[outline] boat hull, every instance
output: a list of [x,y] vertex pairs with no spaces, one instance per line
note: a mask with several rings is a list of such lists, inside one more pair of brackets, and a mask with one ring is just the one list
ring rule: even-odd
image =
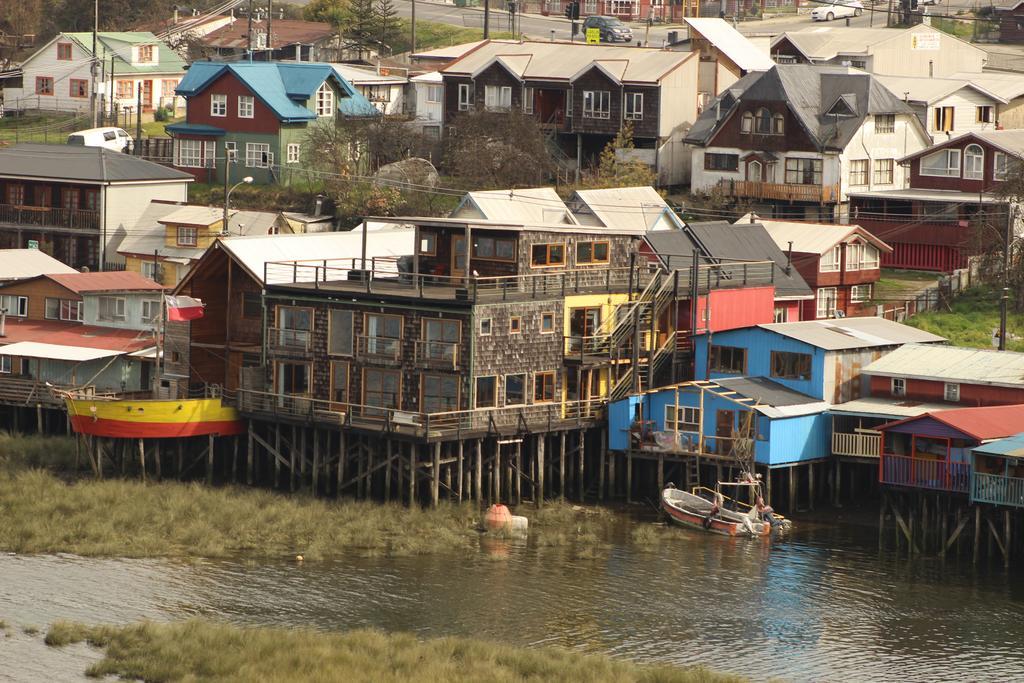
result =
[[177,438],[208,435],[225,436],[244,433],[245,427],[236,410],[229,406],[224,406],[219,398],[208,399],[158,400],[102,400],[67,398],[66,403],[72,427],[76,433],[109,438]]
[[738,521],[741,516],[737,513],[723,512],[736,520],[716,516],[705,526],[706,517],[712,504],[696,495],[673,489],[666,489],[662,495],[662,508],[671,521],[678,525],[726,536],[763,536],[771,533],[770,525],[763,522],[752,522],[749,527]]

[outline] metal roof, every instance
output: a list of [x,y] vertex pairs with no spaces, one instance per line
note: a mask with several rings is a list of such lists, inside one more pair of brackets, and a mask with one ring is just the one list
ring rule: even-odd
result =
[[153,332],[87,325],[77,322],[70,322],[47,320],[34,320],[9,316],[6,321],[5,336],[0,339],[0,343],[12,344],[18,342],[35,342],[41,339],[52,345],[102,349],[120,352],[130,352],[154,346]]
[[[898,40],[907,32],[937,32],[933,27],[920,25],[902,30],[887,28],[865,28],[834,26],[814,26],[795,31],[787,31],[776,36],[771,43],[773,48],[780,42],[785,39],[807,58],[816,61],[828,61],[840,55],[863,55],[870,54],[874,46],[894,39]],[[980,52],[984,51],[949,34],[943,34],[948,38],[969,46]]]
[[1008,103],[1006,99],[981,85],[966,78],[928,78],[876,75],[876,77],[885,87],[898,96],[906,95],[909,100],[933,104],[967,87],[993,100],[1003,104]]
[[[298,44],[305,45],[321,41],[336,34],[337,30],[328,23],[289,19],[273,18],[270,27],[272,31],[271,48],[278,48]],[[205,45],[215,47],[240,49],[249,47],[249,20],[241,17],[231,23],[201,36],[198,41]],[[253,19],[251,25],[254,32],[266,34],[266,20]]]
[[457,207],[451,212],[450,217],[530,223],[575,224],[576,220],[555,190],[549,187],[480,191],[468,192]]
[[932,411],[922,415],[892,422],[879,426],[879,431],[923,419],[931,418],[979,441],[1008,437],[1024,430],[1024,405],[990,406]]
[[717,49],[744,71],[766,71],[774,66],[774,62],[768,54],[760,49],[745,36],[735,29],[731,24],[720,18],[684,18],[683,21],[690,26],[692,32],[698,33],[706,39]]
[[959,72],[950,75],[951,78],[968,80],[990,92],[997,94],[1008,101],[1024,95],[1024,80],[1019,73],[1011,73],[987,71],[981,73]]
[[49,274],[45,276],[65,288],[78,294],[115,291],[160,291],[164,289],[162,285],[133,271],[102,271],[96,272],[61,274]]
[[835,414],[867,416],[889,418],[898,418],[918,416],[925,413],[948,408],[948,404],[932,403],[926,403],[909,400],[877,397],[866,397],[832,405],[830,412]]
[[973,450],[974,453],[986,455],[992,455],[1006,457],[1024,458],[1024,432],[1022,432],[1008,437],[977,446]]
[[458,228],[468,226],[475,230],[488,230],[514,232],[542,232],[599,235],[615,234],[628,235],[643,235],[645,231],[628,228],[607,228],[583,225],[552,223],[527,223],[515,221],[506,221],[459,217],[448,217],[444,218],[434,217],[402,216],[404,217],[367,217],[369,221],[395,224]]
[[626,227],[630,229],[647,231],[661,227],[664,222],[662,216],[669,215],[667,228],[682,228],[682,221],[677,219],[669,206],[657,190],[649,186],[632,187],[614,188],[576,191],[569,201],[579,222],[590,224],[589,218],[596,219],[597,224],[612,228]]
[[47,254],[37,249],[0,249],[0,281],[25,279],[51,273],[77,273],[78,271]]
[[683,53],[651,48],[639,48],[630,46],[590,45],[582,43],[547,42],[525,42],[517,43],[486,41],[478,47],[466,53],[459,59],[441,69],[444,74],[471,76],[494,63],[500,63],[518,79],[561,81],[568,82],[586,69],[597,66],[598,62],[618,80],[631,83],[656,83],[677,66],[694,57],[694,53]]
[[715,380],[718,385],[735,392],[742,397],[753,399],[757,404],[749,406],[768,417],[780,418],[819,413],[828,409],[829,403],[791,389],[766,377],[741,377]]
[[148,181],[166,181],[191,182],[195,179],[190,174],[137,157],[99,147],[76,146],[61,144],[21,143],[0,149],[0,176],[16,178],[35,178],[47,180],[65,180],[96,184]]
[[[788,251],[790,241],[794,251],[821,255],[827,253],[838,244],[850,241],[855,237],[859,237],[886,253],[890,253],[892,248],[859,225],[845,225],[767,220],[755,216],[756,220],[761,223],[781,250]],[[749,214],[736,223],[749,222]]]
[[78,362],[94,360],[122,355],[124,351],[60,345],[30,341],[24,341],[0,346],[0,355]]
[[[979,195],[979,193],[950,190],[916,189],[905,189],[901,190],[846,191],[849,197],[864,197],[899,200],[914,200],[959,203],[971,203],[978,204],[980,198],[980,203],[999,203],[1003,201],[990,194]],[[929,148],[932,152],[935,148]],[[856,219],[855,213],[852,217]]]
[[1012,129],[1010,130],[995,130],[971,131],[937,143],[932,146],[909,155],[899,160],[899,163],[905,163],[912,159],[925,156],[939,149],[958,147],[971,140],[980,140],[1002,151],[1019,158],[1024,158],[1024,130]]
[[[223,207],[194,206],[164,201],[151,201],[136,224],[130,229],[118,249],[118,253],[145,256],[157,255],[162,258],[176,258],[190,260],[198,259],[206,249],[197,247],[180,247],[167,244],[167,229],[165,223],[175,223],[174,217],[180,216],[184,220],[200,221],[194,224],[209,226],[223,219]],[[285,221],[278,221],[279,214],[271,212],[234,210],[229,216],[228,233],[233,236],[248,235],[267,235],[272,227],[286,228]],[[213,218],[206,223],[207,218]]]
[[[150,31],[133,31],[131,32],[97,32],[97,56],[101,62],[109,67],[113,57],[113,73],[122,75],[131,74],[184,74],[186,67],[184,60],[168,45]],[[156,54],[157,63],[132,63],[130,46],[153,45],[157,46]],[[67,32],[59,34],[76,42],[86,54],[92,54],[93,33],[89,32]]]
[[392,84],[403,85],[410,80],[403,76],[395,75],[386,75],[378,73],[374,67],[367,67],[342,63],[331,63],[331,67],[343,77],[355,85],[366,84]]
[[[461,57],[472,50],[488,42],[484,40],[480,40],[450,46],[442,47],[431,50],[418,52],[409,56],[413,59],[446,59],[453,60]],[[516,44],[516,41],[496,41],[488,41],[494,43]]]
[[945,338],[913,327],[878,317],[852,317],[848,318],[782,323],[761,324],[760,328],[788,337],[825,350],[841,350],[899,345],[918,342],[943,342]]
[[895,350],[863,368],[862,372],[866,374],[893,377],[906,377],[947,382],[990,385],[1024,389],[1024,353],[939,345],[910,344]]

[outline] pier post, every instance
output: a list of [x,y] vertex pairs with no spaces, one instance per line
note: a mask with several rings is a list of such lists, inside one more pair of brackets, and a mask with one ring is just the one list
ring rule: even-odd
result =
[[481,505],[483,501],[483,458],[482,454],[483,446],[483,439],[478,437],[475,441],[475,456],[474,487],[474,494],[477,504]]
[[366,459],[365,474],[365,485],[364,492],[367,499],[372,498],[373,494],[372,484],[374,469],[374,456],[376,452],[376,439],[373,437],[366,437],[364,440],[364,454]]
[[274,458],[274,488],[279,487],[281,464],[281,442],[280,423],[275,421],[275,452],[276,454]]
[[289,445],[290,465],[290,491],[294,493],[297,487],[297,457],[298,437],[296,425],[292,425],[291,430],[291,437]]
[[336,497],[341,495],[345,472],[345,468],[347,456],[346,433],[343,427],[339,432],[338,461],[336,483]]
[[561,502],[564,502],[566,490],[565,486],[566,458],[566,431],[561,431],[560,436],[559,463],[559,490]]
[[657,489],[658,487],[659,497],[665,486],[664,475],[664,454],[660,452],[658,453],[657,470]]
[[392,495],[392,485],[393,443],[391,439],[386,439],[386,457],[384,495],[385,501],[390,502]]
[[577,481],[578,497],[581,503],[584,501],[585,491],[585,431],[581,429],[578,434],[578,483]]
[[605,495],[606,461],[606,451],[601,447],[598,458],[599,464],[598,489],[598,497],[599,501],[604,501]]
[[431,495],[431,505],[434,509],[438,506],[439,498],[441,443],[435,442],[433,450],[432,482]]
[[366,477],[366,458],[365,456],[367,448],[366,443],[366,437],[360,437],[357,442],[356,456],[357,462],[357,497],[364,500],[367,494]]
[[142,482],[145,483],[146,479],[146,471],[145,450],[144,439],[140,438],[138,441],[141,476]]
[[215,444],[215,438],[213,434],[208,435],[207,463],[206,470],[206,481],[207,485],[212,485],[213,481],[214,450]]
[[545,447],[547,438],[546,434],[537,436],[537,447],[536,464],[537,476],[534,495],[536,506],[539,508],[543,507],[545,491],[544,482],[545,484]]
[[460,504],[463,500],[464,488],[464,440],[459,438],[457,445],[457,476],[456,491],[457,499]]
[[1004,568],[1009,566],[1011,546],[1011,522],[1009,509],[1004,509],[1004,543],[1003,547],[1004,551]]
[[608,454],[608,494],[609,498],[616,498],[618,491],[616,476],[616,465],[617,455],[607,451],[607,443],[603,446]]
[[797,489],[796,470],[794,465],[790,465],[788,469],[789,508],[791,514],[797,511],[798,492]]
[[515,445],[515,469],[516,473],[515,482],[515,501],[516,505],[520,505],[522,501],[521,495],[522,491],[523,470],[522,459],[522,441],[517,441]]
[[[161,446],[161,440],[157,438],[154,442],[154,458],[155,474],[157,481],[162,481]],[[237,450],[237,437],[235,437],[236,448]]]
[[252,422],[250,419],[247,423],[247,435],[248,439],[247,450],[247,464],[246,479],[247,485],[252,486],[253,482],[254,448],[253,429]]
[[815,467],[816,463],[812,462],[809,465],[808,473],[809,509],[810,511],[814,511],[815,495]]
[[626,497],[627,503],[632,503],[632,495],[633,459],[632,452],[627,449],[626,458]]
[[417,457],[415,444],[411,443],[409,445],[409,480],[408,484],[409,488],[409,504],[411,508],[416,503],[416,495]]
[[320,432],[319,428],[313,427],[313,459],[311,484],[312,494],[315,497],[319,495],[319,479],[321,464],[321,455]]

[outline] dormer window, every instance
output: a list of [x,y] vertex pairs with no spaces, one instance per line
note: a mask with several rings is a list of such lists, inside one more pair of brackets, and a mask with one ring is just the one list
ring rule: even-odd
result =
[[746,112],[742,115],[741,122],[741,133],[746,134],[751,133],[753,129],[753,120],[754,118],[752,112]]
[[772,130],[773,134],[781,135],[784,134],[785,122],[784,117],[780,114],[774,114],[772,117]]
[[980,145],[972,144],[965,147],[964,154],[963,179],[967,179],[980,180],[984,178],[984,150]]
[[154,46],[150,45],[145,45],[143,46],[139,46],[138,51],[138,63],[150,63],[154,61]]
[[317,116],[322,117],[334,116],[334,92],[325,81],[316,92],[316,112]]
[[772,125],[770,112],[767,109],[761,108],[755,112],[755,129],[758,134],[770,134],[772,131],[771,127]]

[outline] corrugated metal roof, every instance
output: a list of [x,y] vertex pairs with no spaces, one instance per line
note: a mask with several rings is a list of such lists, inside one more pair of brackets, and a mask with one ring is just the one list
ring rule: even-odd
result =
[[930,418],[942,423],[964,434],[980,441],[1007,437],[1024,431],[1024,405],[1006,405],[942,410],[929,412],[923,415],[881,425],[878,429],[882,430],[924,419]]
[[[157,255],[164,258],[177,258],[189,260],[199,258],[206,249],[171,246],[166,243],[166,226],[160,221],[173,222],[169,217],[184,211],[183,216],[199,220],[201,225],[210,225],[222,219],[224,208],[187,205],[160,201],[152,201],[118,248],[118,253],[145,256]],[[278,214],[271,212],[235,210],[229,215],[229,235],[267,235],[276,224],[285,229],[286,221],[278,222]],[[209,223],[203,223],[205,216],[213,216]],[[199,211],[191,213],[194,209]]]
[[720,18],[684,18],[683,21],[690,26],[692,31],[696,31],[744,71],[766,71],[774,66],[774,62],[768,54],[760,49],[745,36],[736,30],[731,24]]
[[852,317],[850,318],[767,324],[758,325],[764,329],[794,339],[825,350],[840,350],[899,345],[910,343],[943,342],[945,338],[913,327],[878,317]]
[[71,180],[93,184],[141,181],[168,181],[191,182],[195,179],[190,174],[137,157],[99,147],[72,146],[63,144],[20,143],[0,149],[0,176],[19,178],[36,178],[50,180]]
[[[442,47],[431,50],[414,53],[410,57],[414,59],[456,59],[461,57],[470,51],[489,41],[484,40],[480,40],[451,46]],[[490,41],[491,43],[506,44],[516,44],[518,41]]]
[[[271,23],[272,34],[271,47],[276,48],[298,44],[306,45],[321,41],[334,35],[338,31],[328,23],[289,19],[280,19],[274,18]],[[249,40],[249,21],[245,18],[240,18],[232,23],[217,29],[198,39],[204,45],[222,48],[247,48]],[[253,19],[252,28],[255,33],[266,34],[266,21]]]
[[[871,197],[893,199],[900,199],[945,202],[970,203],[999,203],[1003,201],[988,193],[980,196],[977,192],[967,192],[952,190],[922,189],[904,189],[902,190],[847,191],[847,195],[853,197]],[[927,148],[932,152],[935,148]]]
[[142,331],[86,325],[74,322],[32,320],[8,316],[5,328],[5,336],[0,339],[0,344],[8,344],[45,339],[46,343],[61,346],[83,347],[124,352],[131,352],[154,345],[153,333],[149,331]]
[[[223,220],[223,207],[219,207],[192,205],[184,205],[163,216],[159,221],[165,223],[169,223],[200,226],[209,226]],[[229,218],[236,213],[236,211],[229,212]]]
[[736,378],[721,379],[714,381],[719,385],[735,392],[742,397],[750,398],[762,405],[779,408],[811,405],[816,413],[827,408],[828,404],[821,400],[792,389],[766,377],[739,377]]
[[1024,432],[1005,438],[994,441],[978,446],[973,449],[974,452],[980,454],[1020,458],[1024,457]]
[[99,272],[64,274],[49,274],[45,276],[69,290],[79,294],[109,291],[159,291],[163,289],[162,285],[133,271],[105,271]]
[[[857,235],[887,254],[892,251],[891,247],[868,231],[857,225],[845,225],[767,220],[755,216],[755,220],[762,224],[776,244],[782,251],[787,251],[791,241],[794,252],[817,254],[821,255],[827,253],[836,245],[848,241]],[[737,221],[738,226],[749,222],[749,214]]]
[[[649,186],[628,187],[576,191],[570,200],[576,214],[589,213],[603,226],[611,228],[624,227],[633,230],[647,231],[653,229],[667,210],[671,214],[671,209],[656,189]],[[672,221],[676,227],[682,227],[682,221]]]
[[892,92],[900,96],[906,94],[910,101],[918,101],[932,104],[965,88],[971,89],[1004,104],[1008,101],[994,92],[977,83],[965,78],[928,78],[876,75],[877,79]]
[[451,217],[471,218],[528,223],[575,224],[576,221],[565,204],[554,189],[549,187],[468,192],[455,210],[451,212]]
[[56,273],[77,273],[78,271],[37,249],[0,249],[0,281],[27,279],[45,274]]
[[987,71],[982,73],[958,72],[950,75],[950,78],[969,80],[990,92],[994,93],[1007,100],[1011,100],[1024,95],[1024,80],[1019,73],[991,72]]
[[1017,388],[1024,387],[1024,353],[939,345],[927,345],[911,344],[895,350],[863,368],[862,372],[879,376],[919,378],[947,382],[979,384]]
[[[872,46],[894,39],[898,39],[903,35],[910,32],[936,32],[934,28],[921,25],[901,30],[889,28],[826,26],[817,25],[798,30],[781,33],[772,40],[772,48],[785,38],[809,59],[816,61],[828,61],[840,55],[859,55],[870,54]],[[947,38],[971,45],[948,34],[944,34]]]
[[364,67],[350,64],[338,63],[331,63],[331,67],[345,79],[356,85],[363,84],[405,84],[408,80],[406,77],[397,75],[384,75],[377,73],[376,69],[372,67]]
[[[131,32],[97,32],[97,55],[101,62],[109,67],[112,56],[114,60],[113,73],[124,75],[129,74],[179,74],[185,72],[185,62],[175,51],[150,31],[135,31]],[[129,48],[134,45],[154,45],[159,47],[156,51],[157,63],[133,63],[130,57],[131,53]],[[92,32],[67,32],[61,34],[78,43],[82,50],[88,54],[92,53]]]
[[862,415],[889,418],[898,418],[918,416],[928,412],[946,409],[947,404],[931,403],[925,403],[914,401],[875,397],[867,397],[833,405],[829,412],[845,415]]
[[78,362],[94,360],[122,355],[124,351],[119,351],[84,347],[60,345],[30,341],[24,341],[0,346],[0,355]]
[[[483,44],[441,70],[444,74],[472,75],[499,60],[520,79],[568,81],[599,61],[612,70],[621,81],[635,83],[656,83],[675,67],[693,57],[693,53],[674,52],[659,49],[557,42],[532,42],[512,43],[491,41]],[[624,65],[620,69],[607,63],[620,60]]]

